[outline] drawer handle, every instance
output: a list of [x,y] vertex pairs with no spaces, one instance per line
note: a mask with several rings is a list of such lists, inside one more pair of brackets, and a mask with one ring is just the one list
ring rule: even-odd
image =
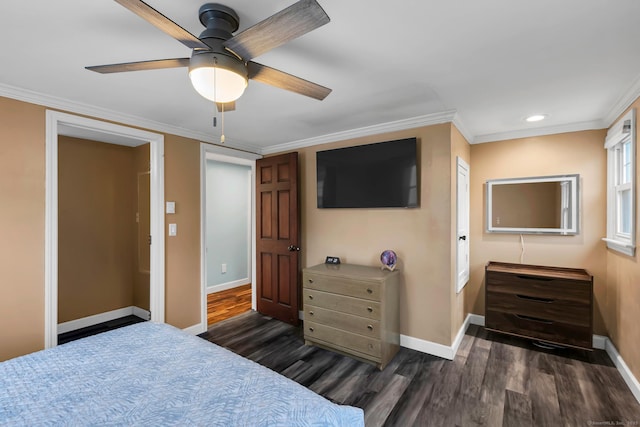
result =
[[309,284],[310,283],[314,283],[313,279],[308,279]]
[[516,314],[515,316],[520,319],[525,320],[537,322],[547,324],[552,324],[555,322],[548,320],[542,319],[530,316]]
[[550,278],[538,276],[518,275],[515,276],[521,279],[531,280],[542,281],[551,281],[555,279],[551,278]]
[[314,332],[314,328],[313,327],[309,327],[309,331],[312,332]]
[[555,301],[554,299],[538,297],[529,296],[520,294],[516,294],[517,298],[532,301],[544,303],[552,303]]
[[367,288],[367,292],[368,294],[372,294],[372,292],[373,292],[371,288]]
[[373,308],[371,307],[367,307],[367,311],[370,313],[374,312],[373,311]]
[[371,325],[367,325],[367,329],[371,331],[373,331],[373,326]]
[[308,298],[311,300],[313,300],[313,295],[309,295]]
[[313,313],[315,312],[311,311],[309,312],[310,316],[313,316],[315,314]]

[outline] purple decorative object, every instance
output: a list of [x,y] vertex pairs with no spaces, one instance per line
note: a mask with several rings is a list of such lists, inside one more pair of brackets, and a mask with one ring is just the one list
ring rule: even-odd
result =
[[380,256],[380,260],[383,266],[383,270],[385,268],[390,270],[391,272],[395,269],[397,262],[397,257],[396,253],[392,250],[386,250],[382,252]]

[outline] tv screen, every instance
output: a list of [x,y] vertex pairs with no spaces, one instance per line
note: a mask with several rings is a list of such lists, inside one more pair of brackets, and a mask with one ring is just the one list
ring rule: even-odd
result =
[[317,208],[406,208],[418,206],[417,152],[417,138],[398,140],[316,152],[317,174]]

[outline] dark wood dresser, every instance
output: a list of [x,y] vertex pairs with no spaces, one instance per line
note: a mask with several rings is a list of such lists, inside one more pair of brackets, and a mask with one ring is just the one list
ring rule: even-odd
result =
[[489,262],[485,268],[485,327],[489,330],[532,339],[557,345],[574,347],[591,350],[593,333],[593,278],[586,270],[495,262]]

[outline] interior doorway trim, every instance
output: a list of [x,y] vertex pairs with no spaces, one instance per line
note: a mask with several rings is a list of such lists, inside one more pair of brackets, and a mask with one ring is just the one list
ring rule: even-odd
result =
[[121,145],[134,146],[150,143],[150,183],[151,187],[150,208],[150,228],[152,239],[150,254],[150,308],[152,321],[164,322],[165,290],[164,198],[164,135],[88,118],[50,110],[46,110],[45,168],[46,172],[45,211],[45,332],[45,348],[55,347],[57,343],[58,303],[58,135],[63,134],[76,135],[99,141]]
[[252,309],[256,309],[255,289],[256,283],[256,255],[255,250],[256,232],[255,227],[256,215],[255,202],[256,204],[255,189],[255,173],[256,160],[262,157],[261,155],[227,148],[204,143],[201,143],[201,218],[201,316],[200,333],[207,331],[207,299],[206,252],[206,160],[208,159],[243,165],[251,167],[250,192],[251,201],[250,206],[251,212],[250,216],[251,232],[250,238],[251,254],[251,265]]

